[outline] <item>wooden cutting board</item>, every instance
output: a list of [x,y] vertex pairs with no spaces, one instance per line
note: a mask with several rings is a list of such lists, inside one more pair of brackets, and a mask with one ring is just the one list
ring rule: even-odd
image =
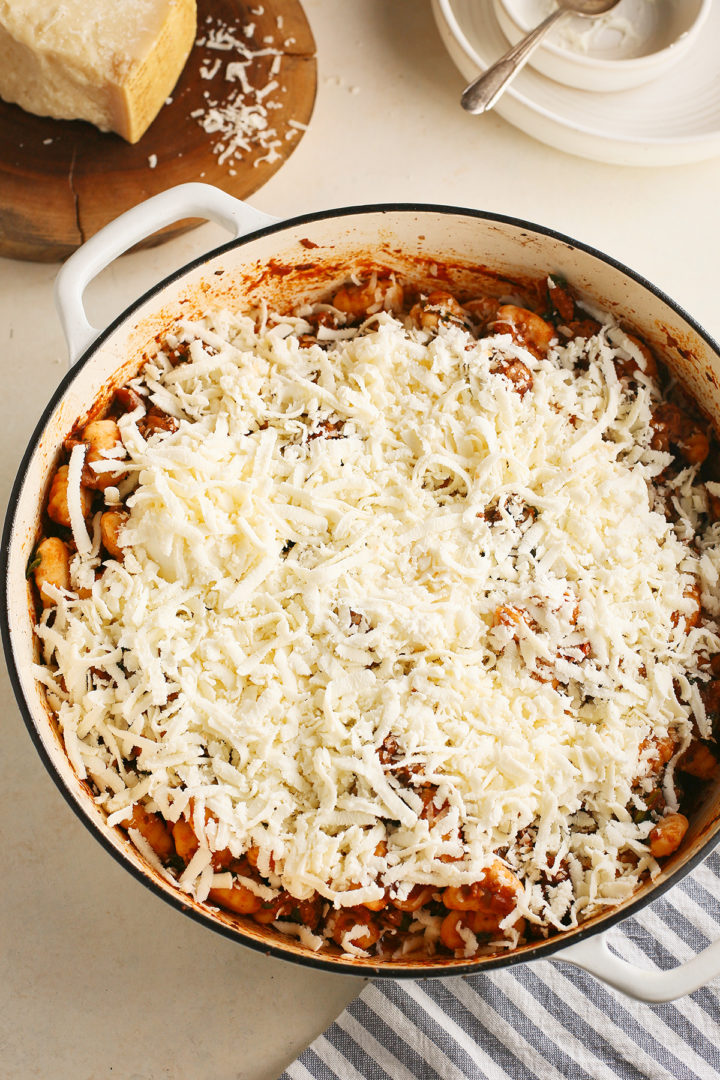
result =
[[[267,181],[292,153],[311,117],[316,92],[317,74],[314,39],[301,4],[295,0],[257,0],[250,4],[234,0],[199,0],[197,41],[168,103],[139,142],[132,146],[114,133],[102,133],[88,123],[36,117],[0,100],[0,256],[48,262],[64,259],[113,218],[147,198],[176,184],[198,180],[215,185],[240,198],[247,198]],[[228,154],[233,117],[249,108],[258,118],[247,147]],[[158,233],[145,243],[150,247],[201,223],[186,220]],[[250,56],[227,41],[223,30],[246,45]],[[241,61],[242,67],[229,70],[240,78],[228,79],[228,65]],[[248,129],[245,121],[235,132]],[[224,130],[211,130],[218,122]],[[257,90],[263,106],[258,108]]]

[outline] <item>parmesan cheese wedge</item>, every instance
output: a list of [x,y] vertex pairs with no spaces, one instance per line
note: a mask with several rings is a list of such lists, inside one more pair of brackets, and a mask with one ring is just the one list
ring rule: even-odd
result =
[[154,119],[173,88],[186,61],[196,36],[196,0],[128,0],[120,5],[91,0],[0,0],[0,97],[38,115],[62,119],[86,119],[103,131],[115,131],[129,142],[137,143]]

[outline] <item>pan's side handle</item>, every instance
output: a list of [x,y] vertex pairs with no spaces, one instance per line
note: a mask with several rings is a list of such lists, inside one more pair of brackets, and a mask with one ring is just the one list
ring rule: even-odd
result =
[[220,189],[207,184],[187,183],[167,190],[130,209],[98,232],[71,256],[60,270],[55,283],[55,302],[68,347],[71,364],[75,363],[101,331],[90,323],[84,308],[84,293],[90,282],[116,258],[163,227],[186,218],[201,218],[210,220],[228,229],[235,238],[274,223],[277,219],[241,202]]
[[569,946],[553,955],[552,960],[570,963],[590,973],[605,983],[633,998],[651,1004],[671,1001],[691,993],[720,975],[720,940],[713,943],[692,959],[670,970],[663,971],[638,968],[609,951],[605,934],[597,934],[581,942]]

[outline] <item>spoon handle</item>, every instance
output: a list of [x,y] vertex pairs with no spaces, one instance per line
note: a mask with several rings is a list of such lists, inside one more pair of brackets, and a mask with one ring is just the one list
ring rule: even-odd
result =
[[553,12],[466,88],[461,97],[462,108],[471,113],[478,114],[487,111],[493,107],[507,86],[525,64],[533,51],[537,48],[543,36],[559,18],[568,13],[566,9],[560,8]]

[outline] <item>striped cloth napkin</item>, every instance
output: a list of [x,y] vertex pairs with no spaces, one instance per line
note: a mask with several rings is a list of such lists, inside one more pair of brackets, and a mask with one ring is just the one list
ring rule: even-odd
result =
[[[649,1007],[609,989],[581,970],[560,962],[540,961],[476,976],[416,981],[380,980],[367,984],[357,999],[287,1069],[280,1080],[720,1080],[720,979],[677,1002]],[[699,868],[656,902],[611,931],[608,942],[625,960],[666,969],[691,958],[720,935],[720,853],[714,851]]]

